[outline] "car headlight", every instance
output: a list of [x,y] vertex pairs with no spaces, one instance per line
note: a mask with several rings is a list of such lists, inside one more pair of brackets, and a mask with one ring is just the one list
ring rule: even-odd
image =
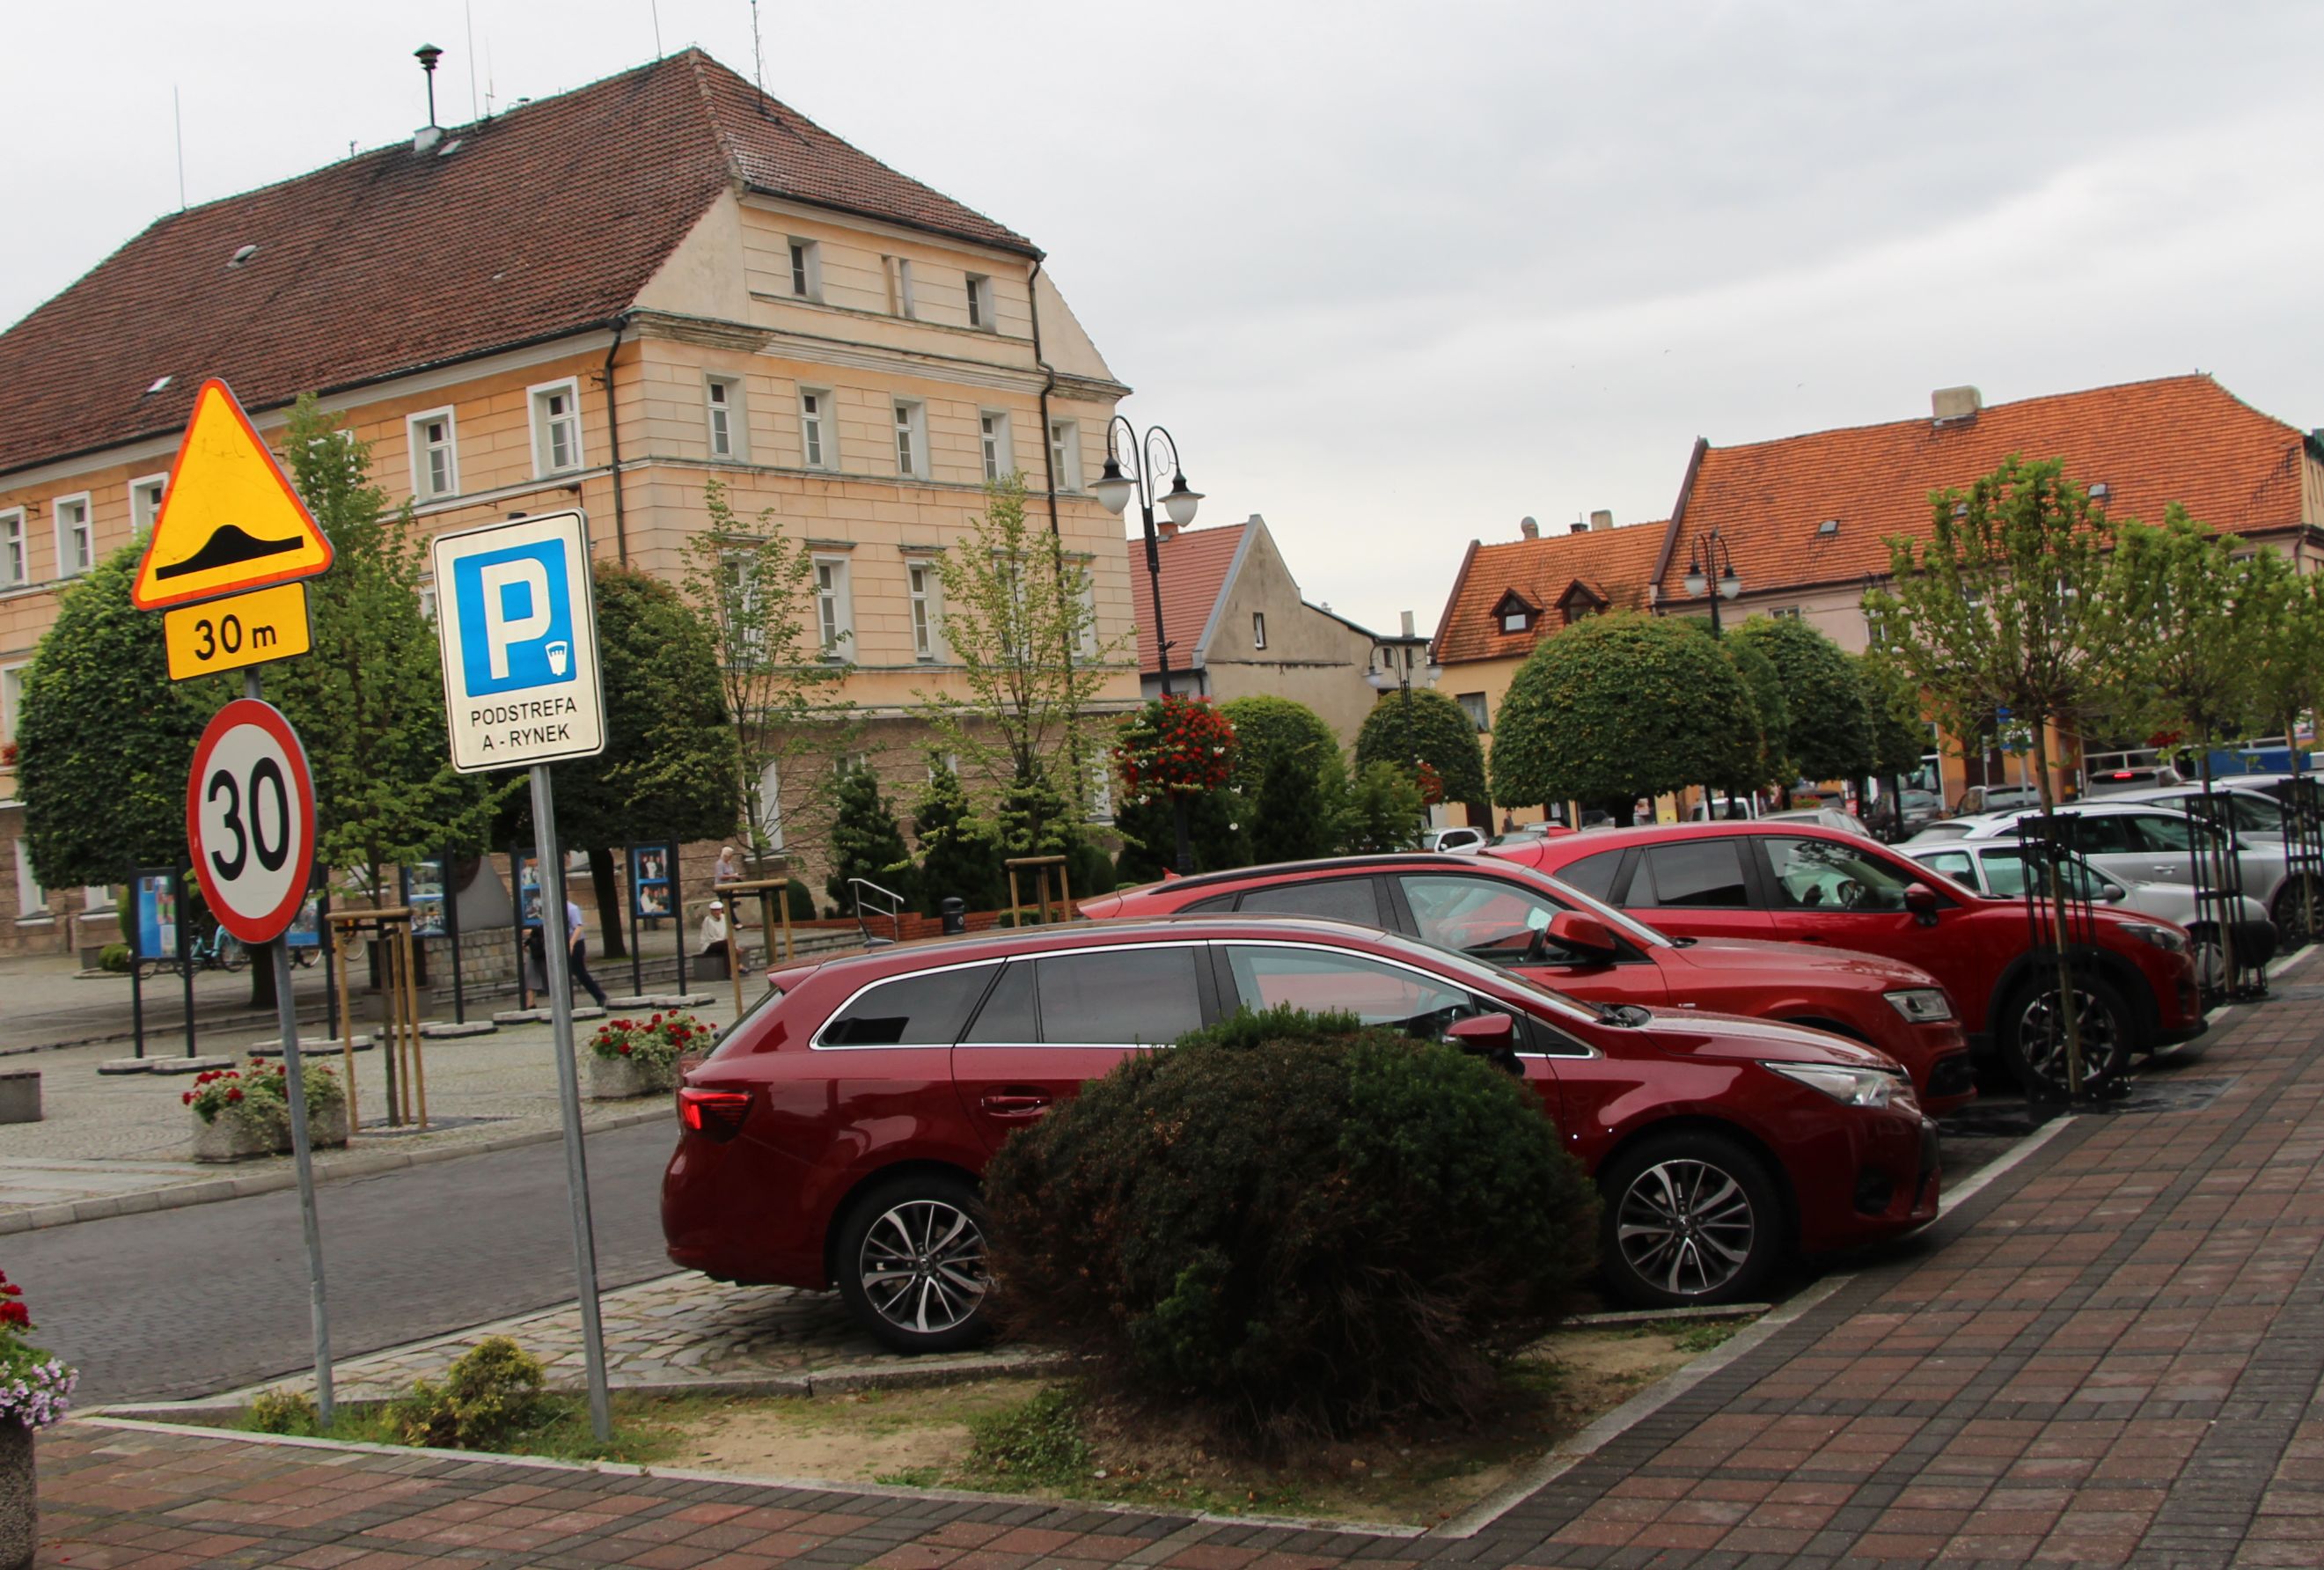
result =
[[2146,923],[2126,923],[2123,928],[2126,933],[2149,945],[2172,953],[2185,953],[2190,946],[2186,934],[2175,928]]
[[1947,1021],[1954,1017],[1947,994],[1941,988],[1914,988],[1889,992],[1884,994],[1889,1004],[1908,1021],[1916,1024]]
[[1879,1069],[1837,1065],[1766,1061],[1762,1066],[1772,1072],[1818,1091],[1845,1105],[1873,1108],[1891,1107],[1917,1112],[1917,1102],[1908,1079]]

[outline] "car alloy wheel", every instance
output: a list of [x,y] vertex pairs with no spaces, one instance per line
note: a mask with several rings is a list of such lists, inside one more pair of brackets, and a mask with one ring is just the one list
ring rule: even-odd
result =
[[[2116,1078],[2126,1067],[2130,1046],[2123,1011],[2113,990],[2095,981],[2078,978],[2072,990],[2085,1088]],[[2054,984],[2035,988],[2024,997],[2015,1025],[2017,1048],[2024,1072],[2061,1093],[2069,1088],[2065,1018]]]
[[977,1220],[964,1208],[939,1198],[914,1198],[894,1205],[875,1217],[859,1250],[857,1270],[865,1299],[883,1321],[919,1336],[940,1335],[956,1329],[974,1316],[989,1286],[984,1266],[985,1240]]
[[1731,1284],[1751,1260],[1761,1223],[1748,1192],[1733,1175],[1702,1159],[1668,1159],[1645,1168],[1624,1188],[1618,1202],[1616,1233],[1624,1262],[1641,1279],[1676,1298],[1703,1298]]

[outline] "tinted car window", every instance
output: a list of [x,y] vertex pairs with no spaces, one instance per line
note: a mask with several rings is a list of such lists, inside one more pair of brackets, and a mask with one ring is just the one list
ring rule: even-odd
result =
[[[2062,817],[2061,843],[2086,854],[2129,854],[2142,848],[2132,837],[2129,817],[2119,815],[2070,814]],[[2031,834],[2037,826],[2029,822],[2019,827]]]
[[1196,965],[1200,950],[1189,945],[1043,956],[1035,963],[1043,1042],[1055,1045],[1166,1045],[1202,1024]]
[[1935,871],[1972,889],[1978,888],[1974,858],[1967,852],[1948,852],[1917,858]]
[[1775,902],[1778,908],[1893,911],[1904,910],[1904,892],[1912,882],[1902,872],[1849,845],[1835,841],[1770,837],[1764,841],[1775,881]]
[[1374,884],[1369,876],[1286,883],[1247,891],[1240,897],[1240,911],[1301,915],[1348,921],[1376,928],[1382,925]]
[[2161,814],[2138,814],[2121,820],[2129,824],[2137,842],[2136,848],[2143,851],[2185,853],[2191,847],[2194,825],[2190,820],[2182,817]]
[[950,1045],[956,1040],[971,1010],[993,979],[992,965],[976,966],[902,976],[874,984],[853,1000],[823,1030],[819,1044],[833,1047]]
[[[1646,873],[1655,904],[1665,907],[1742,909],[1748,905],[1748,889],[1738,845],[1730,839],[1708,839],[1652,845],[1646,851]],[[1639,882],[1634,878],[1630,903],[1642,903]]]
[[1618,849],[1587,856],[1557,870],[1551,875],[1607,903],[1613,903],[1612,889],[1624,853]]
[[1033,965],[1024,960],[1006,965],[963,1039],[965,1044],[1030,1044],[1040,1040],[1035,999]]
[[1354,1011],[1364,1023],[1383,1025],[1429,1039],[1438,1039],[1453,1020],[1489,1011],[1471,993],[1390,965],[1344,953],[1303,948],[1235,945],[1227,950],[1238,993],[1245,1005],[1257,1010],[1289,1004],[1311,1011]]

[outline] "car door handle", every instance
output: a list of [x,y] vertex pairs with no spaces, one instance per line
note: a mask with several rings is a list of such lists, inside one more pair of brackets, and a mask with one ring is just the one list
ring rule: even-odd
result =
[[981,1099],[980,1106],[992,1116],[1006,1118],[1028,1118],[1039,1116],[1051,1104],[1052,1097],[1047,1094],[1034,1091],[1009,1091],[985,1094]]

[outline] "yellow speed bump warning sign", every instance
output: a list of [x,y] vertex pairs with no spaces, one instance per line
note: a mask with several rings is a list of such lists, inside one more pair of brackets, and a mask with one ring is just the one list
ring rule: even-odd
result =
[[291,583],[168,611],[162,619],[170,679],[180,680],[308,653],[312,646],[307,592],[303,583]]
[[132,601],[140,609],[161,609],[314,577],[332,565],[333,550],[303,506],[290,482],[224,383],[212,378],[202,384],[168,481],[161,510],[133,582]]

